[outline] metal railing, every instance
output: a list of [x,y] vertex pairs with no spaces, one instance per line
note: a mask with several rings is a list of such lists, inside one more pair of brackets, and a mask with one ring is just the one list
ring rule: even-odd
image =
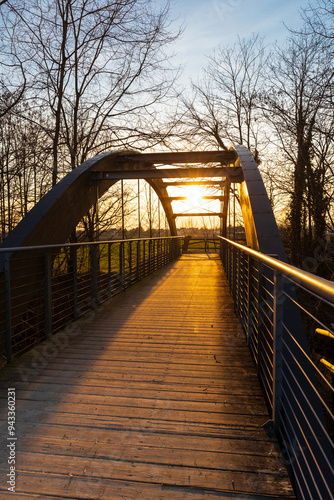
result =
[[[334,390],[331,370],[333,359],[323,370],[320,360],[311,355],[307,339],[320,329],[328,334],[329,342],[333,342],[331,326],[334,322],[334,283],[325,280],[225,238],[221,238],[221,257],[235,303],[235,307],[247,336],[249,346],[256,362],[259,378],[264,390],[268,406],[272,414],[272,421],[277,435],[285,450],[298,499],[333,499],[334,472],[333,459],[333,441],[334,431],[333,398]],[[318,313],[316,317],[314,303]]]
[[144,239],[100,242],[47,246],[0,249],[0,366],[11,361],[12,357],[19,355],[63,328],[103,302],[181,255],[181,237],[163,237]]
[[183,249],[183,253],[219,253],[220,247],[220,242],[218,238],[204,238],[198,237],[186,236],[184,238]]

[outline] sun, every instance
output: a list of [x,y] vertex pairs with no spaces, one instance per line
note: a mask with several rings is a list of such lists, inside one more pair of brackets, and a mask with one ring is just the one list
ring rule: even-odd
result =
[[202,204],[203,204],[203,196],[205,195],[205,191],[199,186],[195,185],[190,185],[185,188],[184,194],[186,198],[185,203],[189,208],[194,208]]

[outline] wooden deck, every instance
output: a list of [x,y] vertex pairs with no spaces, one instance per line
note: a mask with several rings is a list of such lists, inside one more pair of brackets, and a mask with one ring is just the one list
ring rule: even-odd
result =
[[[126,291],[63,333],[58,335],[1,372],[1,429],[0,496],[15,499],[43,498],[94,499],[222,499],[289,498],[294,497],[284,464],[280,460],[275,444],[261,427],[269,417],[242,330],[233,310],[233,305],[219,260],[215,256],[194,254],[185,256]],[[8,493],[6,483],[8,470],[7,387],[16,389],[16,493]]]

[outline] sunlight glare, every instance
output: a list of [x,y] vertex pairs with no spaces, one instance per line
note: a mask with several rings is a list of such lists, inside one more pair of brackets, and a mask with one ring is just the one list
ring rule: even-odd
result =
[[205,195],[205,191],[199,186],[195,185],[189,185],[191,186],[187,186],[185,194],[186,198],[185,202],[190,208],[194,208],[202,204],[203,204],[203,196]]

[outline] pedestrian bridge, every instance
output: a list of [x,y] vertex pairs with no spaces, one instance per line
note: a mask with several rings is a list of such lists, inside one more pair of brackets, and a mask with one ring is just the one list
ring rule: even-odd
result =
[[[244,147],[222,154],[187,154],[189,163],[221,163],[218,167],[159,169],[154,164],[185,162],[185,156],[151,156],[106,154],[83,165],[58,184],[15,229],[1,248],[0,291],[1,359],[1,429],[0,496],[16,498],[122,499],[279,498],[333,499],[333,387],[329,360],[314,360],[307,342],[312,331],[332,339],[331,322],[334,297],[334,284],[287,264],[283,248],[257,167]],[[157,192],[168,220],[172,236],[69,244],[65,242],[78,219],[95,197],[120,178],[145,178]],[[192,253],[188,239],[178,236],[171,202],[164,179],[193,177],[199,177],[222,185],[222,236],[202,245],[201,253]],[[247,246],[225,237],[230,184],[237,186],[244,219]],[[324,305],[318,317],[310,304]]]

